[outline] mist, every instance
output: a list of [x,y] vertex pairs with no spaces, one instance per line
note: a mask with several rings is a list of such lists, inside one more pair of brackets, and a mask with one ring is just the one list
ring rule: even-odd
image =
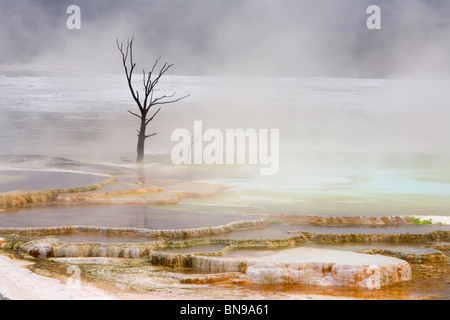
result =
[[[280,0],[182,1],[100,0],[90,1],[20,0],[12,2],[2,2],[0,16],[3,25],[0,34],[1,43],[0,64],[4,66],[15,65],[27,65],[35,68],[103,72],[121,72],[115,41],[135,37],[135,59],[141,68],[148,67],[159,56],[175,65],[173,74],[194,75],[330,76],[337,77],[403,77],[416,76],[439,77],[448,76],[450,69],[449,49],[450,45],[450,2],[443,0],[382,1],[378,0],[326,0],[314,1]],[[367,7],[373,3],[381,7],[381,30],[370,30],[366,27]],[[81,30],[67,30],[67,6],[77,4],[81,10]]]
[[[26,152],[65,155],[113,153],[133,158],[136,121],[126,111],[135,108],[127,88],[116,40],[127,42],[134,35],[134,59],[137,63],[135,81],[138,86],[142,69],[150,69],[157,57],[174,64],[159,91],[191,95],[188,99],[163,109],[151,129],[159,134],[147,142],[148,152],[170,150],[170,133],[177,128],[192,129],[193,121],[202,120],[206,128],[280,128],[281,160],[291,164],[313,165],[325,153],[357,153],[369,155],[372,162],[389,160],[388,154],[427,155],[449,155],[450,120],[448,84],[450,69],[450,1],[441,0],[382,1],[378,0],[328,0],[310,1],[288,0],[141,1],[91,0],[19,0],[1,2],[0,18],[4,25],[0,30],[0,70],[9,77],[19,70],[59,72],[77,76],[60,86],[59,81],[38,73],[32,83],[4,83],[1,124],[3,131],[3,152],[22,153]],[[381,7],[381,30],[370,30],[366,27],[367,7],[373,3]],[[81,8],[81,30],[68,30],[66,8],[74,3]],[[32,118],[26,115],[27,110],[39,111]],[[22,137],[20,145],[14,145],[16,137]],[[313,158],[306,164],[305,154]],[[75,106],[70,113],[64,107]],[[78,132],[80,126],[84,126],[85,132]]]

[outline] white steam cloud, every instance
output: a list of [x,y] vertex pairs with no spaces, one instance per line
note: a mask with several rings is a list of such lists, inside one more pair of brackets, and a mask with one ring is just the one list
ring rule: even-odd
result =
[[[124,40],[135,35],[136,60],[149,65],[159,56],[175,64],[174,73],[193,75],[227,75],[269,75],[377,77],[404,76],[448,76],[450,69],[450,20],[450,2],[445,0],[339,0],[322,0],[318,1],[298,0],[216,0],[208,1],[158,0],[154,1],[80,0],[76,1],[60,0],[19,0],[1,2],[0,13],[2,24],[0,31],[0,61],[1,65],[28,64],[42,68],[102,71],[120,71],[114,39]],[[75,3],[81,8],[82,30],[66,29],[67,7]],[[373,3],[381,7],[382,30],[367,30],[367,7]]]

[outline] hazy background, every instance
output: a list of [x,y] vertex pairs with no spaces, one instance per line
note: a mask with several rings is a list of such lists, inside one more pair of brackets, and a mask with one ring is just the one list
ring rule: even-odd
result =
[[[135,36],[134,57],[137,64],[134,84],[140,89],[142,68],[150,68],[157,56],[175,65],[160,83],[157,94],[177,91],[179,95],[192,94],[189,98],[172,105],[165,105],[148,130],[159,134],[146,141],[146,152],[171,151],[170,135],[175,128],[193,129],[194,120],[202,120],[205,128],[280,128],[280,160],[283,168],[317,164],[317,159],[331,159],[339,153],[360,154],[364,162],[388,159],[391,154],[421,155],[450,155],[450,96],[448,77],[450,73],[450,1],[444,0],[191,0],[120,1],[116,0],[0,0],[0,125],[2,129],[0,145],[4,154],[18,153],[53,154],[64,156],[113,154],[134,159],[138,119],[125,112],[136,108],[127,87],[116,42]],[[366,28],[367,6],[377,4],[381,9],[381,30],[370,30]],[[81,30],[68,30],[66,8],[74,3],[81,8]],[[306,164],[306,156],[314,157]]]
[[[297,212],[336,211],[364,213],[373,208],[382,213],[390,212],[401,213],[407,209],[422,213],[448,214],[450,187],[450,0],[132,0],[0,0],[0,156],[37,154],[94,162],[101,161],[133,165],[136,154],[136,131],[139,120],[126,112],[137,108],[127,87],[115,38],[124,41],[134,35],[134,58],[137,65],[133,84],[140,90],[143,68],[149,69],[158,56],[175,65],[158,85],[156,94],[191,94],[187,99],[164,107],[147,130],[159,133],[146,141],[146,163],[150,163],[148,174],[153,177],[174,175],[188,179],[225,179],[238,188],[235,194],[224,194],[228,201],[256,204],[267,203],[276,210]],[[195,120],[203,120],[203,129],[280,129],[280,170],[276,176],[259,176],[259,167],[204,166],[176,167],[170,162],[171,133],[179,127],[192,131]],[[381,6],[381,30],[367,30],[367,7],[374,4]],[[81,30],[68,30],[66,8],[74,4],[81,7]]]
[[[34,68],[51,69],[121,72],[114,39],[124,40],[135,35],[135,54],[139,69],[149,65],[159,56],[175,64],[172,73],[187,75],[275,75],[359,77],[448,76],[450,69],[450,1],[446,0],[255,0],[125,0],[1,0],[0,5],[0,66],[31,64]],[[81,30],[66,29],[67,7],[73,4],[81,7]],[[381,30],[367,30],[367,7],[373,4],[381,6]]]

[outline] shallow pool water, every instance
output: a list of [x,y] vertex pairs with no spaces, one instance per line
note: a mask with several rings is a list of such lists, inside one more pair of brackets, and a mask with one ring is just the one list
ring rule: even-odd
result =
[[[273,224],[266,227],[237,230],[231,232],[212,235],[205,235],[200,238],[215,239],[277,239],[288,238],[295,235],[290,231],[298,230],[295,226],[289,225],[283,225]],[[63,242],[72,242],[76,243],[83,242],[122,243],[138,243],[154,241],[160,239],[150,238],[143,236],[127,234],[112,234],[89,232],[75,232],[66,234],[58,234],[54,236]],[[397,234],[407,230],[410,234],[417,234],[440,230],[450,230],[449,226],[442,227],[434,226],[425,226],[425,229],[420,226],[404,226],[404,228],[351,228],[339,229],[339,227],[317,227],[305,228],[301,227],[303,231],[323,233],[332,233],[336,234],[346,230],[350,233],[366,233],[381,234],[388,233]],[[348,250],[353,250],[350,244],[341,244],[339,245],[348,247]],[[377,245],[372,243],[367,245],[371,248]],[[174,241],[181,240],[186,239],[174,239]],[[403,248],[403,244],[398,246]],[[385,245],[391,246],[389,243]]]
[[[0,227],[34,227],[73,226],[80,225],[85,226],[104,227],[141,228],[153,230],[170,229],[184,229],[217,226],[222,226],[232,222],[247,220],[256,220],[269,217],[265,214],[247,214],[239,213],[237,208],[232,208],[228,211],[224,210],[218,210],[214,207],[203,206],[201,211],[195,212],[195,206],[184,206],[187,211],[174,209],[177,207],[167,207],[161,206],[155,207],[141,204],[137,205],[115,205],[97,204],[93,205],[79,204],[53,204],[25,208],[0,213]],[[362,234],[366,233],[389,234],[401,234],[405,233],[422,234],[439,230],[450,231],[450,225],[425,225],[413,224],[389,226],[325,226],[282,224],[275,223],[264,227],[241,230],[235,230],[231,232],[205,236],[201,236],[208,238],[241,239],[269,239],[290,237],[302,231],[307,232],[335,234]],[[98,242],[142,242],[151,241],[146,237],[140,237],[132,235],[108,235],[85,232],[79,232],[71,234],[58,236],[64,241],[85,242],[89,241]]]
[[[365,172],[361,170],[348,171],[336,169],[334,176],[326,176],[326,172],[300,176],[284,177],[252,177],[236,180],[231,179],[215,180],[231,186],[221,194],[213,199],[216,204],[247,207],[260,212],[318,215],[436,215],[448,216],[450,205],[450,183],[446,181],[434,181],[423,179],[414,179],[414,171],[405,173],[400,170],[378,170],[374,172]],[[208,202],[208,200],[196,200],[188,199],[190,203]]]
[[397,251],[405,253],[417,254],[426,253],[439,253],[440,251],[430,248],[425,247],[421,245],[404,243],[403,244],[387,243],[379,243],[374,242],[370,243],[343,243],[335,244],[329,243],[325,244],[313,243],[305,243],[303,246],[313,247],[314,248],[333,249],[338,250],[359,251],[363,251],[373,249],[389,250],[393,251]]
[[[135,235],[130,235],[112,234],[92,232],[74,232],[72,233],[57,234],[52,237],[57,239],[62,242],[69,243],[142,243],[155,241],[159,241],[159,238],[151,238]],[[38,238],[44,238],[49,236],[44,236],[42,237],[35,237]]]
[[74,188],[87,186],[107,180],[107,177],[100,175],[84,173],[63,171],[45,171],[23,170],[2,170],[0,173],[0,192],[5,192],[21,190],[46,190],[53,189]]
[[255,216],[251,217],[235,213],[222,213],[218,214],[213,211],[206,213],[190,213],[160,209],[155,208],[145,205],[44,205],[31,208],[30,207],[15,211],[0,213],[0,227],[39,227],[79,225],[88,226],[111,227],[121,227],[155,229],[183,229],[225,225],[231,222],[245,220],[255,220],[259,218]]
[[206,245],[201,245],[183,248],[167,248],[158,250],[159,252],[168,253],[178,253],[182,254],[197,253],[208,253],[219,252],[224,249],[227,245],[215,244],[208,244]]
[[292,225],[291,228],[293,230],[299,230],[307,232],[327,233],[332,234],[366,234],[370,233],[391,234],[402,234],[406,233],[417,234],[422,234],[431,232],[439,230],[443,230],[450,231],[450,225],[425,225],[405,224],[407,225],[389,226],[360,226],[356,227],[340,226],[321,226],[299,225],[300,226]]

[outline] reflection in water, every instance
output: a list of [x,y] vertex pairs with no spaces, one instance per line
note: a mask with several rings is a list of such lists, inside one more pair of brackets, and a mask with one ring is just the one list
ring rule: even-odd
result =
[[146,187],[146,178],[145,169],[145,165],[141,163],[140,163],[136,165],[137,174],[137,178],[138,184],[142,185],[142,187]]

